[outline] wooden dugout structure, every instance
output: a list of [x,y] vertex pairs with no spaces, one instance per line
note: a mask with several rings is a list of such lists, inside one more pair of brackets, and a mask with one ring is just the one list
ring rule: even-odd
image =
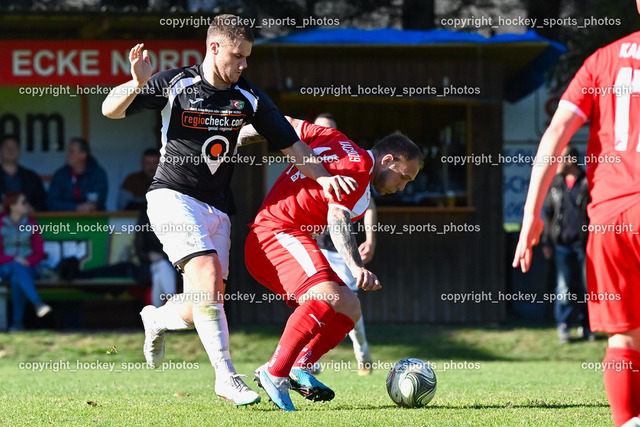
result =
[[[543,80],[543,72],[559,58],[562,48],[532,32],[520,35],[500,35],[488,39],[476,34],[437,30],[427,31],[328,29],[296,33],[279,39],[255,41],[246,76],[270,95],[283,113],[308,120],[322,112],[330,112],[337,118],[339,129],[364,148],[370,148],[378,139],[400,129],[422,147],[426,156],[425,169],[403,196],[377,198],[379,231],[376,254],[370,266],[385,287],[377,293],[360,293],[364,315],[368,322],[487,324],[506,320],[506,280],[507,258],[502,216],[502,165],[497,160],[502,151],[502,119],[504,100],[515,100],[534,90]],[[270,170],[238,163],[232,184],[238,213],[233,219],[231,266],[226,305],[231,323],[283,323],[290,311],[282,301],[269,299],[269,293],[246,272],[243,248],[247,223],[251,222],[266,193]],[[117,39],[136,40],[166,37],[166,28],[158,27],[158,15],[112,16],[55,14],[48,16],[36,14],[4,15],[5,39],[45,37],[81,40]],[[105,132],[97,106],[102,98],[81,96],[82,134],[106,145],[113,134]],[[193,29],[174,29],[170,35],[196,47],[202,46],[204,27],[195,35]],[[156,141],[160,122],[158,117],[155,126],[134,129],[149,141]],[[266,145],[243,147],[241,154],[267,155]],[[31,27],[25,27],[23,16],[29,15]],[[466,159],[464,164],[455,164],[455,159]],[[41,32],[26,31],[36,26]]]
[[[398,44],[392,41],[395,30],[379,30],[379,35],[363,30],[345,30],[331,42],[323,32],[341,30],[319,30],[305,41],[295,35],[255,46],[246,75],[270,95],[284,114],[309,119],[322,112],[331,112],[337,120],[339,129],[365,149],[383,136],[399,129],[422,147],[426,157],[425,166],[408,197],[378,197],[378,226],[376,255],[368,267],[380,278],[383,288],[380,292],[360,292],[364,316],[368,322],[485,324],[505,321],[507,304],[506,271],[507,265],[502,215],[502,166],[498,160],[502,150],[502,116],[504,99],[518,99],[540,82],[542,70],[559,58],[558,47],[534,34],[507,42],[485,43],[473,42],[477,35],[468,35],[472,41]],[[239,164],[233,183],[238,209],[232,254],[232,278],[228,290],[245,289],[249,292],[262,292],[239,262],[243,258],[242,242],[246,232],[243,225],[248,222],[261,203],[265,179],[265,170]],[[289,312],[282,302],[255,304],[228,302],[230,317],[242,323],[267,323],[284,321]],[[351,31],[369,40],[365,44],[354,42]],[[467,160],[465,165],[453,165],[454,158]],[[251,147],[262,152],[257,155],[265,154],[267,147]]]

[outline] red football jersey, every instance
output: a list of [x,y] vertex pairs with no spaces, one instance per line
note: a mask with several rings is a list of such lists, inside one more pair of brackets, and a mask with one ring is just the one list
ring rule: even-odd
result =
[[586,162],[586,169],[591,198],[588,210],[591,223],[604,224],[640,200],[640,33],[636,32],[598,50],[588,58],[577,73],[562,97],[559,107],[569,109],[585,118],[591,120]]
[[332,175],[352,176],[358,184],[358,188],[350,194],[344,195],[341,201],[330,200],[325,196],[321,186],[303,174],[292,164],[281,174],[268,194],[257,215],[254,224],[278,229],[287,228],[294,228],[310,234],[320,234],[327,223],[327,216],[330,205],[336,205],[350,212],[351,220],[355,221],[363,216],[369,205],[371,195],[369,187],[370,179],[374,164],[373,153],[359,147],[339,131],[302,121],[296,130],[302,141],[308,144],[327,170]]

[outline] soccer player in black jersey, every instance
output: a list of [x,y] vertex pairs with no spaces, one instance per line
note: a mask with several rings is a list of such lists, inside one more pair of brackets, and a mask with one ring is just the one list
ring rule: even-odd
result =
[[147,196],[150,222],[171,262],[184,272],[185,292],[158,309],[149,305],[141,311],[145,332],[144,354],[149,365],[156,367],[161,364],[164,353],[165,332],[195,328],[215,370],[215,393],[240,407],[260,402],[260,396],[240,379],[230,359],[228,329],[223,304],[229,261],[230,231],[226,189],[231,177],[239,132],[243,124],[250,123],[266,138],[270,145],[293,158],[300,172],[317,181],[328,195],[338,198],[356,187],[354,179],[329,174],[267,96],[241,76],[252,48],[253,34],[235,15],[221,15],[213,18],[206,37],[206,54],[203,64],[160,72],[152,76],[150,59],[142,43],[133,47],[130,54],[132,80],[113,89],[103,103],[102,110],[106,117],[118,119],[149,109],[162,111],[162,158]]

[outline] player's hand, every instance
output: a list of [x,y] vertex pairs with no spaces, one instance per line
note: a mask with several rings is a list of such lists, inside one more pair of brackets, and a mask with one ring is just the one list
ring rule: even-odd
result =
[[16,257],[15,256],[14,261],[26,267],[28,267],[30,266],[28,261],[25,258],[21,257]]
[[364,264],[366,264],[370,262],[373,257],[375,249],[375,245],[371,242],[364,241],[358,248],[359,252],[362,260]]
[[521,267],[522,272],[526,272],[530,269],[532,254],[532,247],[539,243],[540,236],[544,227],[544,223],[539,216],[525,215],[522,226],[512,265],[514,268]]
[[545,259],[550,259],[553,255],[553,248],[550,246],[545,245],[542,248],[543,255]]
[[84,203],[79,203],[76,207],[76,211],[81,212],[89,212],[96,211],[97,207],[96,203],[92,202],[82,202]]
[[129,55],[129,59],[131,64],[131,74],[133,79],[139,86],[143,86],[148,81],[152,74],[152,69],[151,64],[147,50],[143,50],[145,44],[138,44],[132,48]]
[[322,186],[325,196],[335,201],[341,201],[343,194],[349,194],[357,189],[358,185],[355,179],[351,177],[338,175],[327,177],[324,176],[317,179],[317,183]]
[[358,270],[356,275],[353,276],[356,278],[356,286],[366,291],[375,291],[381,289],[381,286],[377,276],[370,271],[363,267]]
[[153,263],[157,262],[163,259],[164,258],[162,254],[158,252],[153,251],[149,251],[147,255],[150,262]]

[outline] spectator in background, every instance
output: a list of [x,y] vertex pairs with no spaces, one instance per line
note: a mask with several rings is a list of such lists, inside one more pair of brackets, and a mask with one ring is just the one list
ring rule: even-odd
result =
[[37,211],[41,211],[45,210],[46,202],[46,194],[40,177],[33,171],[19,165],[20,149],[17,139],[11,136],[5,136],[0,141],[0,155],[1,159],[0,168],[0,195],[4,196],[8,192],[22,192],[26,197],[31,206]]
[[[545,208],[545,226],[542,240],[544,257],[548,259],[555,255],[557,278],[554,306],[554,315],[557,325],[558,340],[560,344],[570,342],[570,323],[574,316],[580,322],[579,335],[583,338],[592,340],[596,337],[590,332],[586,300],[586,246],[588,234],[586,227],[589,223],[587,212],[587,206],[589,202],[589,192],[586,174],[577,164],[579,154],[576,148],[569,145],[565,149],[559,162],[558,172],[552,181]],[[572,295],[571,288],[573,283],[580,283]]]
[[154,148],[149,148],[143,152],[141,163],[141,170],[126,177],[122,184],[118,195],[117,206],[119,210],[135,210],[146,209],[146,200],[145,195],[151,184],[160,160],[160,151]]
[[119,210],[140,210],[138,225],[140,230],[136,233],[134,241],[136,254],[140,262],[140,271],[145,282],[151,280],[151,302],[153,306],[160,307],[168,300],[169,296],[175,294],[177,282],[176,271],[163,251],[162,245],[151,228],[146,210],[147,206],[145,195],[151,184],[160,160],[160,153],[158,149],[150,148],[143,152],[140,171],[127,176],[123,182],[119,191],[117,204]]
[[89,144],[81,138],[72,138],[68,145],[66,153],[66,165],[56,171],[50,184],[47,201],[48,209],[54,211],[71,211],[86,212],[100,210],[104,210],[107,192],[107,174],[98,164],[94,157],[90,155]]
[[[318,246],[329,262],[330,266],[353,292],[358,295],[359,288],[356,285],[356,281],[345,262],[338,252],[331,239],[328,228],[316,239]],[[368,375],[372,373],[372,358],[370,353],[365,331],[364,319],[362,315],[355,324],[354,328],[349,332],[349,336],[352,342],[355,356],[358,366],[358,375]],[[372,197],[363,219],[366,232],[365,241],[358,248],[361,257],[364,264],[370,262],[374,255],[376,239],[372,226],[376,220],[376,207]],[[337,124],[333,116],[329,113],[321,113],[315,119],[313,124],[337,129]],[[314,366],[313,372],[318,372],[319,367]]]
[[138,222],[139,230],[136,234],[134,241],[136,253],[140,261],[140,266],[141,270],[146,275],[149,271],[152,286],[151,291],[151,303],[156,307],[160,307],[168,300],[169,296],[176,293],[177,272],[169,261],[167,255],[163,252],[162,245],[151,228],[146,209],[142,209]]
[[23,230],[25,225],[35,225],[34,221],[29,218],[31,208],[24,193],[10,191],[6,194],[2,205],[5,213],[0,217],[0,280],[10,280],[13,310],[12,323],[9,331],[19,331],[23,329],[23,320],[25,304],[27,299],[33,304],[38,317],[43,317],[51,312],[51,307],[44,303],[36,291],[34,283],[35,271],[34,267],[44,259],[43,240],[41,234]]

